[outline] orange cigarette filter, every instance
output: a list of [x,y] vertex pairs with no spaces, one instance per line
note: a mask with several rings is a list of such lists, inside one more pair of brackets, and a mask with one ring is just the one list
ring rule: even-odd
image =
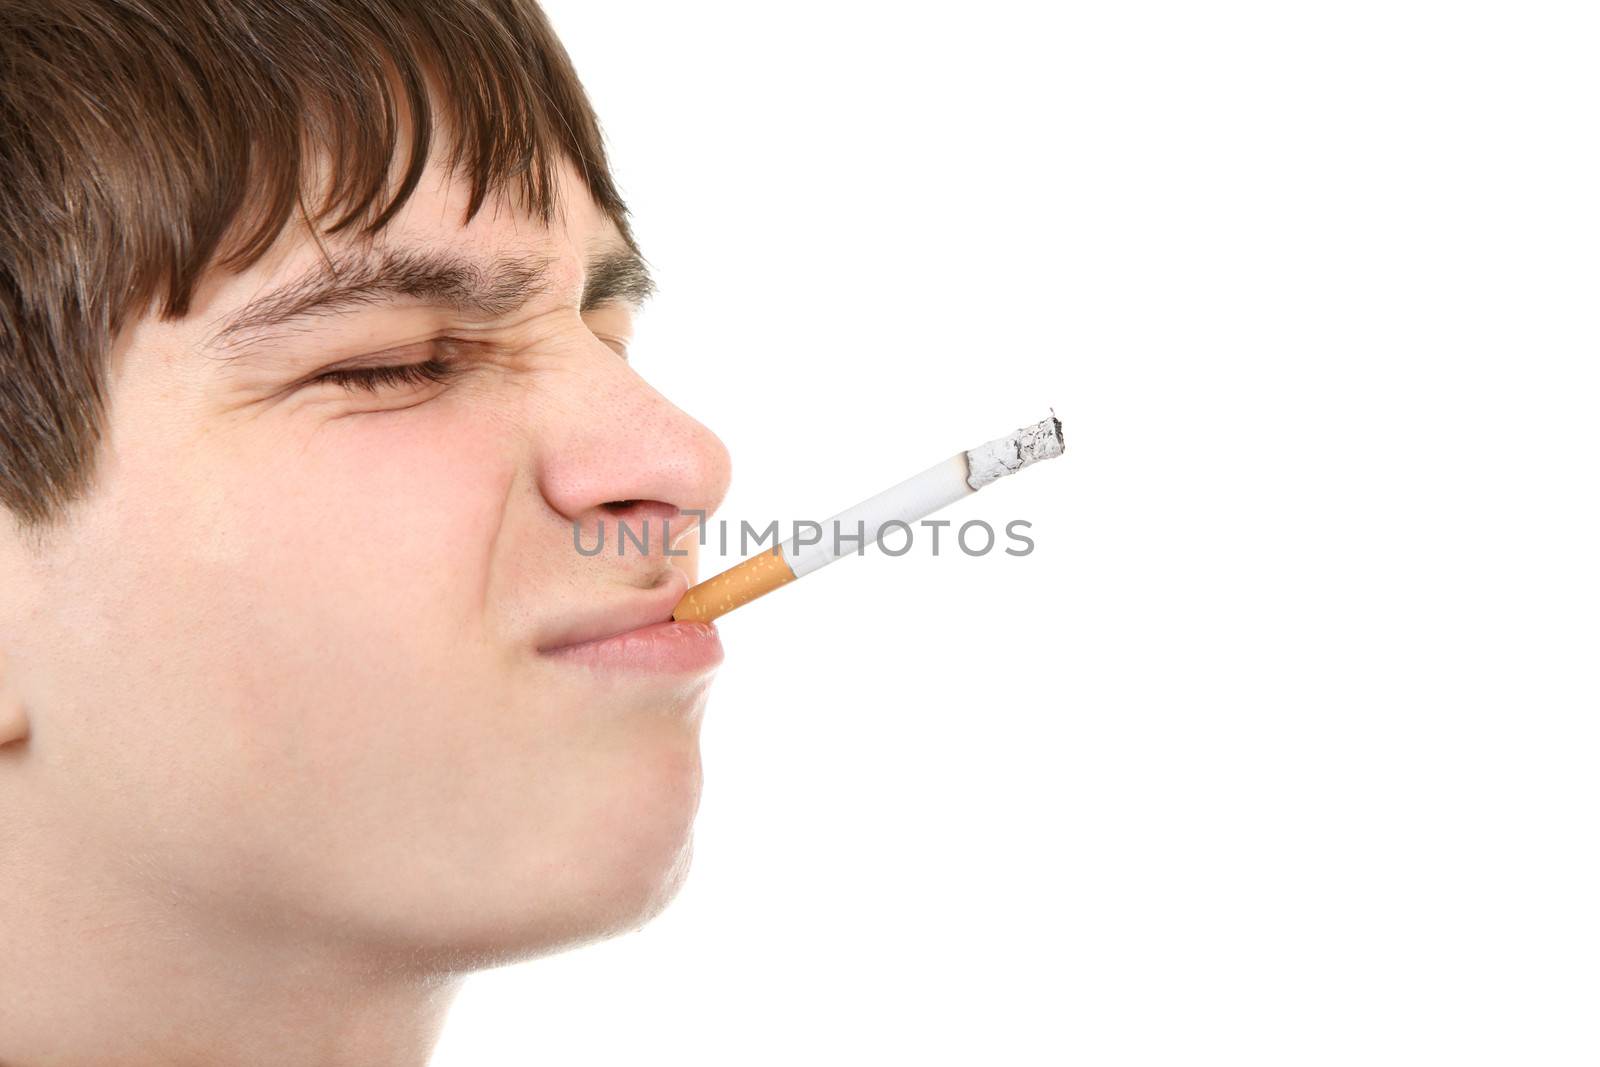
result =
[[777,545],[691,588],[674,609],[673,620],[709,622],[795,579],[796,575],[782,556],[782,545]]

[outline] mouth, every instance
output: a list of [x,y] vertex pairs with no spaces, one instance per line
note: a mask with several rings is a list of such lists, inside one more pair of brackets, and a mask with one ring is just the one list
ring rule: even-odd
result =
[[566,621],[535,650],[543,657],[612,672],[705,673],[715,669],[723,660],[723,650],[716,627],[708,623],[674,621],[670,615],[689,585],[686,575],[674,570],[670,580],[653,590],[636,595],[628,601],[610,604]]
[[588,667],[610,671],[684,674],[709,672],[722,663],[724,652],[716,627],[707,623],[674,621],[670,618],[611,635],[540,650],[541,654],[551,659],[582,664]]

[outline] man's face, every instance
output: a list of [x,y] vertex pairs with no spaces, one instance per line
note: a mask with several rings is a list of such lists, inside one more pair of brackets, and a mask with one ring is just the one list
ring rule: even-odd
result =
[[[624,298],[581,310],[594,258],[625,245],[567,165],[556,223],[550,227],[498,200],[461,227],[467,189],[436,168],[371,247],[324,238],[327,253],[411,266],[407,292],[345,297],[271,329],[261,324],[296,307],[293,295],[258,306],[236,332],[216,335],[244,306],[317,269],[324,259],[309,237],[291,235],[246,274],[211,276],[183,321],[143,320],[123,332],[113,353],[108,429],[94,491],[40,557],[0,540],[0,572],[7,587],[0,638],[32,717],[27,759],[10,768],[4,798],[24,811],[32,840],[122,900],[141,895],[235,935],[299,936],[470,960],[556,948],[637,924],[667,902],[685,871],[700,782],[698,731],[717,648],[606,658],[539,650],[666,616],[692,577],[693,559],[663,557],[659,523],[672,515],[674,537],[689,531],[678,509],[715,509],[726,489],[729,457],[717,438],[650,388],[622,358],[634,315]],[[313,377],[364,355],[370,367],[445,361],[457,368],[448,381],[376,382],[375,392]],[[639,530],[650,520],[650,553],[615,551],[618,521]],[[473,263],[482,274],[428,275],[429,256]],[[587,557],[573,547],[576,522],[589,549],[604,524],[606,551]]]

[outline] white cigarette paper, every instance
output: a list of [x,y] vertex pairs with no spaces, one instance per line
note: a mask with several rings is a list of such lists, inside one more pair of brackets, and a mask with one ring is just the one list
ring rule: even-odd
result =
[[[709,621],[790,581],[806,576],[840,557],[876,543],[887,526],[899,523],[907,526],[1008,475],[1065,452],[1061,423],[1054,416],[956,455],[824,521],[820,537],[809,526],[804,539],[799,529],[782,545],[753,557],[689,590],[673,613],[678,621]],[[857,532],[863,536],[857,549]]]

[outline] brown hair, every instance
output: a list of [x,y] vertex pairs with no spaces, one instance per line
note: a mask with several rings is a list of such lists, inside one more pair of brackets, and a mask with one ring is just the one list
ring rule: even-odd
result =
[[[0,0],[0,501],[25,533],[50,524],[90,488],[106,405],[107,355],[122,325],[154,310],[166,319],[185,316],[200,277],[211,266],[243,271],[263,255],[297,212],[324,232],[373,233],[385,226],[412,193],[439,133],[449,133],[448,167],[471,180],[470,220],[492,192],[506,189],[548,225],[553,214],[555,152],[572,161],[594,199],[636,251],[625,207],[609,173],[599,126],[568,57],[534,0]],[[316,168],[327,166],[314,209],[304,202]]]

